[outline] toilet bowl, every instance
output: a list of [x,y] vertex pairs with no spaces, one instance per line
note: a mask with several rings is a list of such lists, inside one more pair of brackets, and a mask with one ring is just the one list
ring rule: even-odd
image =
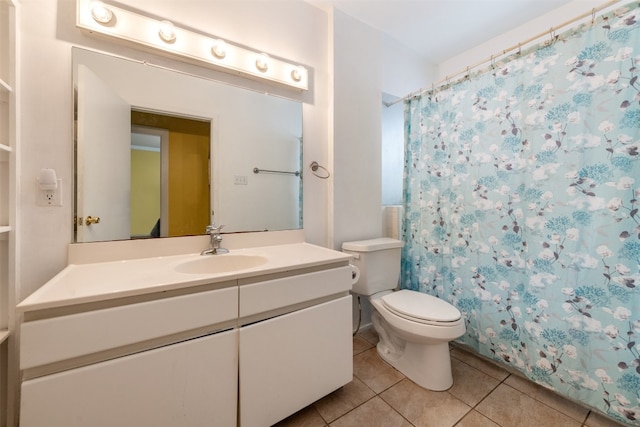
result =
[[[449,342],[462,336],[466,330],[463,317],[455,307],[436,297],[410,290],[400,290],[375,294],[369,299],[375,310],[372,314],[373,325],[380,338],[376,349],[381,358],[401,372],[415,383],[425,388],[436,391],[448,390],[453,384],[449,350]],[[414,310],[407,312],[403,303],[408,303]]]
[[374,309],[372,313],[372,323],[379,336],[377,351],[380,357],[417,384],[427,389],[438,391],[444,391],[453,385],[449,349],[449,342],[458,338],[464,334],[466,329],[464,320],[459,310],[447,302],[434,296],[410,290],[395,290],[398,282],[400,270],[400,253],[403,243],[394,239],[380,238],[354,242],[345,242],[342,246],[343,251],[352,254],[354,258],[353,263],[360,271],[360,279],[354,284],[352,292],[367,297]]

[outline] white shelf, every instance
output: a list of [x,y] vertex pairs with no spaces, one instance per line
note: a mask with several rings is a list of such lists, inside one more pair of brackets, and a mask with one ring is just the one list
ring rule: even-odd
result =
[[6,233],[10,231],[11,231],[11,226],[6,226],[0,225],[0,234]]
[[0,144],[0,151],[9,152],[13,151],[11,147],[4,144]]
[[5,329],[0,329],[0,344],[4,342],[9,336],[9,331]]

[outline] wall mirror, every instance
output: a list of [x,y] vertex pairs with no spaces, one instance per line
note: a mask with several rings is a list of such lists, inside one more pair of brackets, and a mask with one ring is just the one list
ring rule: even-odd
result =
[[201,77],[137,61],[73,47],[73,67],[75,134],[74,169],[74,242],[88,242],[204,234],[204,227],[214,220],[225,225],[224,232],[269,231],[302,228],[302,106],[300,102],[229,85]]

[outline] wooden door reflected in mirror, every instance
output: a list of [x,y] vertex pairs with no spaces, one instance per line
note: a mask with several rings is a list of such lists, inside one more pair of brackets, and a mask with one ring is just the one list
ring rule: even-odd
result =
[[156,143],[139,146],[132,143],[131,224],[131,238],[138,238],[195,235],[202,234],[210,220],[210,173],[209,169],[211,148],[211,123],[207,120],[201,120],[151,112],[132,110],[131,115],[132,133],[150,135]]

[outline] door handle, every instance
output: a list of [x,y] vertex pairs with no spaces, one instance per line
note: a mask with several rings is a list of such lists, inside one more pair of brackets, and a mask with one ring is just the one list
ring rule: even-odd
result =
[[100,217],[95,217],[87,216],[85,222],[86,225],[89,226],[92,224],[96,224],[100,223]]

